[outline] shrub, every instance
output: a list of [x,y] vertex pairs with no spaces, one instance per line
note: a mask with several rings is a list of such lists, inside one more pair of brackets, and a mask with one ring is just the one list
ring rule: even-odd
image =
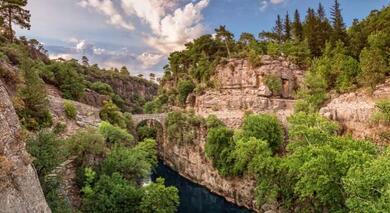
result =
[[125,179],[118,173],[114,173],[110,176],[106,175],[101,175],[94,185],[87,185],[81,190],[84,192],[82,208],[83,212],[121,212],[125,213],[140,212],[139,206],[143,195],[142,191],[133,184],[129,182]]
[[379,123],[385,125],[390,125],[390,100],[383,100],[376,103],[377,112],[374,112],[372,120],[376,123]]
[[272,91],[273,95],[280,95],[282,91],[282,81],[280,77],[270,74],[272,75],[267,75],[264,80],[264,84]]
[[270,148],[274,151],[276,151],[284,141],[284,132],[282,126],[275,116],[268,115],[262,114],[264,115],[248,115],[245,119],[242,128],[242,132],[243,130],[242,136],[246,138],[254,137],[261,140],[267,141]]
[[76,119],[77,114],[77,110],[75,106],[72,101],[65,100],[64,103],[64,110],[66,117],[73,120]]
[[107,84],[100,81],[99,81],[92,83],[90,86],[91,89],[101,94],[106,95],[111,95],[113,92],[113,90],[111,86]]
[[262,60],[261,55],[260,55],[254,50],[250,49],[247,54],[248,56],[248,60],[251,66],[254,67],[258,67],[262,65]]
[[164,185],[165,181],[163,178],[158,178],[155,183],[149,185],[144,188],[144,194],[141,201],[140,205],[142,213],[157,212],[172,213],[177,212],[179,201],[178,189],[172,186],[167,187]]
[[38,175],[42,178],[54,169],[58,165],[59,165],[64,158],[65,152],[62,146],[63,145],[63,141],[57,138],[55,134],[45,131],[40,131],[36,137],[32,138],[27,141],[27,149],[30,154],[34,157],[33,163],[37,171]]
[[139,183],[142,179],[147,177],[150,173],[152,169],[157,163],[157,155],[156,142],[153,140],[147,140],[139,143],[136,147],[132,149],[121,146],[116,146],[104,161],[103,161],[101,169],[102,173],[106,175],[111,175],[116,172],[122,175],[125,179]]
[[157,130],[154,128],[150,127],[146,125],[142,125],[144,126],[139,126],[137,129],[137,134],[139,138],[139,140],[143,140],[147,138],[151,138],[153,139],[157,137]]
[[214,115],[210,115],[207,117],[206,124],[206,125],[208,129],[220,127],[225,127],[225,124]]
[[123,114],[115,104],[111,101],[106,101],[108,102],[105,102],[99,114],[101,119],[109,122],[113,125],[117,126],[121,128],[126,128],[126,120]]
[[192,113],[174,112],[170,112],[172,113],[169,113],[166,121],[166,125],[168,136],[168,140],[175,143],[182,144],[188,144],[192,143],[196,139],[196,135],[198,130],[201,126],[203,124],[203,120]]
[[178,96],[180,104],[185,104],[187,97],[195,88],[195,86],[193,82],[189,80],[180,80],[178,84],[178,90],[179,96]]
[[53,128],[53,133],[55,134],[59,134],[63,133],[66,129],[66,124],[64,123],[59,122],[58,124],[57,122]]
[[105,142],[105,138],[99,133],[94,129],[85,129],[87,130],[80,131],[68,139],[66,144],[68,152],[72,155],[78,156],[81,162],[82,166],[90,166],[95,162],[90,162],[89,159],[96,157],[104,157],[107,152],[107,148]]
[[30,70],[29,64],[23,64],[24,75],[25,79],[25,86],[21,88],[18,92],[18,96],[20,97],[21,103],[19,108],[17,108],[17,112],[20,118],[22,123],[27,129],[32,130],[38,130],[42,128],[50,127],[52,124],[52,117],[49,111],[48,107],[49,103],[44,85],[42,81],[34,70]]
[[205,152],[207,157],[211,159],[215,168],[217,168],[220,174],[225,176],[231,174],[232,168],[234,166],[232,162],[231,154],[234,148],[233,131],[225,127],[218,127],[216,128],[211,128],[208,132],[207,137],[207,141],[205,147]]
[[125,130],[118,127],[114,126],[107,122],[104,122],[103,120],[99,126],[99,131],[105,138],[108,143],[113,144],[132,145],[133,145],[134,141],[134,137]]

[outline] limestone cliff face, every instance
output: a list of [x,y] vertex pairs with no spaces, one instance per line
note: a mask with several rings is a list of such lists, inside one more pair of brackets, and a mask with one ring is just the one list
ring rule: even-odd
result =
[[47,212],[51,212],[45,200],[36,172],[31,163],[30,157],[25,149],[25,144],[20,137],[20,126],[19,121],[5,86],[0,79],[0,212],[14,213]]
[[257,182],[252,178],[248,177],[222,177],[212,165],[212,163],[205,155],[206,129],[200,129],[197,134],[197,137],[192,144],[180,145],[170,142],[165,138],[162,143],[159,144],[159,154],[161,159],[170,167],[178,172],[182,176],[190,180],[207,188],[214,193],[224,197],[227,200],[240,206],[243,206],[250,209],[257,209],[255,202],[254,191]]
[[[210,114],[215,114],[229,126],[234,127],[240,126],[244,113],[248,111],[259,113],[275,113],[282,122],[292,113],[294,103],[293,96],[296,89],[301,82],[303,78],[304,71],[284,58],[273,58],[269,56],[263,56],[261,66],[253,68],[246,59],[231,59],[225,64],[219,65],[216,69],[216,74],[213,80],[218,84],[218,89],[210,90],[199,96],[194,97],[192,106],[198,114],[206,116]],[[277,76],[282,84],[281,94],[273,94],[265,83],[265,78],[269,75]]]
[[[139,98],[143,98],[144,100],[149,101],[153,99],[153,97],[157,95],[158,85],[149,81],[135,77],[131,76],[114,76],[106,75],[108,76],[101,75],[97,76],[91,75],[86,78],[92,82],[100,81],[110,85],[116,94],[120,96],[125,100],[127,108],[130,111],[134,110],[137,105]],[[89,104],[91,103],[86,103]]]
[[390,131],[390,128],[380,125],[373,125],[371,121],[373,113],[375,110],[375,105],[378,100],[390,99],[390,79],[386,83],[378,86],[371,96],[363,91],[358,91],[344,94],[332,99],[329,103],[320,109],[320,114],[341,124],[345,132],[351,134],[355,138],[363,139],[367,137],[373,138],[375,142],[378,141],[381,133],[385,131]]

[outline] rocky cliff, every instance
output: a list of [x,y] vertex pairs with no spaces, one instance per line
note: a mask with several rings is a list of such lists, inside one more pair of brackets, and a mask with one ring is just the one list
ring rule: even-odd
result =
[[102,74],[96,75],[90,74],[92,75],[87,76],[87,79],[92,82],[100,81],[104,83],[109,84],[117,95],[121,96],[126,102],[126,108],[130,111],[134,111],[138,105],[139,108],[139,103],[145,101],[149,101],[153,99],[153,97],[157,95],[158,85],[149,81],[137,77],[129,76],[117,75],[115,76]]
[[224,197],[227,200],[240,206],[243,206],[250,209],[257,209],[254,196],[254,190],[256,185],[256,181],[249,177],[222,177],[212,165],[212,163],[205,155],[206,129],[201,129],[196,133],[197,137],[192,144],[180,145],[170,142],[165,138],[162,143],[159,144],[159,154],[161,159],[163,159],[164,163],[176,171],[182,176],[200,185],[204,186],[214,193]]
[[45,200],[36,172],[31,163],[30,157],[25,148],[25,143],[21,140],[20,133],[20,124],[6,88],[1,79],[0,82],[0,163],[0,212],[14,213],[47,212],[51,212]]
[[[211,114],[215,114],[226,123],[229,127],[237,127],[241,125],[242,118],[245,112],[266,113],[273,113],[277,115],[280,120],[285,121],[288,116],[293,112],[293,106],[295,102],[293,98],[296,89],[301,82],[303,78],[304,71],[294,64],[283,58],[273,58],[269,56],[263,56],[261,66],[256,67],[252,67],[247,60],[241,59],[232,59],[227,61],[227,63],[219,65],[216,69],[216,74],[213,79],[218,85],[218,89],[209,90],[200,96],[192,97],[194,100],[192,106],[197,113],[204,116]],[[281,90],[279,94],[273,94],[265,82],[265,78],[270,75],[275,76],[281,83]]]
[[390,79],[384,84],[378,85],[371,95],[362,89],[354,92],[343,94],[337,97],[333,98],[330,102],[320,109],[320,114],[341,124],[345,134],[349,134],[356,138],[364,139],[365,138],[373,138],[375,143],[380,141],[380,134],[386,131],[390,133],[390,128],[385,126],[372,123],[372,117],[375,110],[375,105],[379,100],[390,99]]

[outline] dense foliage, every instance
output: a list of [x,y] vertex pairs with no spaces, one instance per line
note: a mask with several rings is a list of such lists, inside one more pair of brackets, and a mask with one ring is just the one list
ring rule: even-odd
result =
[[165,124],[167,130],[168,140],[171,142],[181,144],[191,144],[197,138],[197,134],[199,130],[203,125],[204,121],[201,117],[196,116],[194,113],[176,112],[169,113]]

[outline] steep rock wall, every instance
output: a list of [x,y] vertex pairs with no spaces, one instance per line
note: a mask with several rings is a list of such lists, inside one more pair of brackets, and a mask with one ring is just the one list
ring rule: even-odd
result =
[[207,188],[212,192],[224,197],[228,201],[250,209],[257,209],[255,201],[254,192],[256,182],[253,178],[247,177],[222,177],[212,165],[212,163],[205,155],[206,129],[201,129],[196,133],[197,137],[192,144],[180,145],[168,141],[167,136],[159,145],[159,154],[161,159],[163,159],[164,163],[176,171],[182,176],[194,182]]
[[[284,123],[287,117],[293,112],[294,101],[293,96],[297,87],[302,82],[304,71],[294,64],[283,58],[273,58],[269,56],[263,56],[261,66],[257,67],[252,67],[246,59],[230,59],[227,63],[219,65],[216,69],[216,73],[212,80],[218,83],[217,89],[207,90],[201,95],[189,98],[194,100],[191,106],[197,114],[205,116],[210,114],[214,114],[225,122],[229,127],[240,127],[244,113],[249,111],[257,113],[274,113]],[[265,83],[265,79],[269,74],[279,78],[282,88],[280,94],[273,94]]]
[[14,109],[8,93],[2,81],[0,79],[0,163],[0,212],[14,213],[47,212],[51,212],[45,200],[36,172],[31,163],[30,157],[25,148],[25,143],[21,141],[20,134],[20,126],[19,121]]
[[372,124],[372,116],[375,109],[375,105],[377,101],[385,99],[390,99],[390,79],[385,84],[379,85],[371,95],[362,90],[344,94],[332,99],[330,102],[320,109],[320,114],[332,120],[339,122],[342,126],[346,134],[351,134],[355,138],[365,139],[366,137],[373,138],[376,143],[380,140],[380,134],[386,131],[390,132],[390,128],[380,125]]

